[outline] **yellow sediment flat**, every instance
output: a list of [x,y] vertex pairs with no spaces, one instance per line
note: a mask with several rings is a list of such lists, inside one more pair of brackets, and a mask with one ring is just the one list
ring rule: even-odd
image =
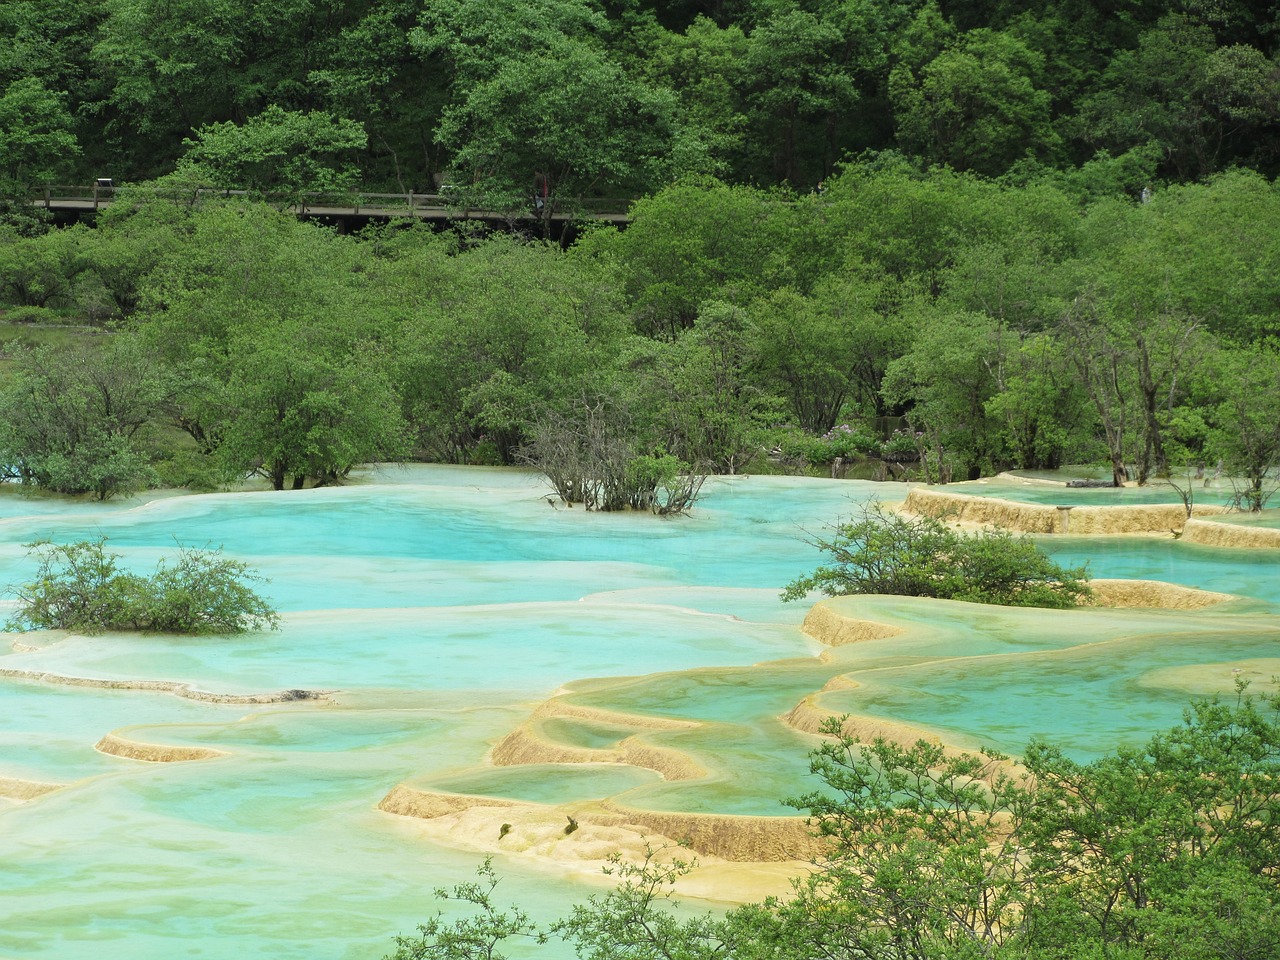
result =
[[700,726],[695,723],[619,713],[600,709],[580,707],[565,703],[561,698],[555,698],[538,708],[528,720],[501,740],[490,753],[488,760],[496,766],[511,766],[548,763],[621,763],[653,770],[669,781],[702,779],[708,772],[682,751],[650,745],[638,736],[622,736],[613,748],[593,748],[568,745],[543,737],[539,730],[542,720],[568,718],[617,727],[645,730],[691,729]]
[[836,647],[848,644],[888,638],[904,633],[902,627],[844,616],[831,609],[829,605],[819,602],[814,605],[806,615],[802,628],[807,635],[827,646]]
[[[924,727],[887,719],[871,717],[847,716],[842,720],[841,729],[845,735],[867,742],[882,739],[906,745],[922,740],[943,746],[943,740],[935,733]],[[805,698],[781,719],[788,725],[802,732],[816,735],[822,733],[826,723],[838,715],[817,705],[814,695]]]
[[65,784],[60,784],[0,777],[0,799],[16,802],[26,802],[62,788]]
[[1228,594],[1206,591],[1158,581],[1117,579],[1101,579],[1091,581],[1090,585],[1094,592],[1093,605],[1114,608],[1141,608],[1183,610],[1201,609],[1232,600],[1236,598]]
[[1236,548],[1265,548],[1280,549],[1280,528],[1272,528],[1215,522],[1197,519],[1188,520],[1183,530],[1182,540],[1209,546]]
[[602,724],[653,730],[679,730],[692,729],[701,725],[697,722],[613,711],[607,709],[576,704],[558,696],[543,702],[533,713],[531,719],[539,719],[552,717],[573,719]]
[[1248,682],[1250,693],[1266,695],[1280,693],[1280,657],[1264,658],[1245,659],[1211,664],[1195,664],[1160,668],[1150,671],[1139,678],[1138,684],[1163,690],[1179,690],[1190,696],[1205,696],[1218,694],[1238,681]]
[[107,734],[95,745],[95,749],[102,753],[128,759],[161,763],[205,760],[228,755],[225,751],[209,748],[150,744],[126,739],[112,734]]
[[307,700],[327,700],[332,691],[318,691],[296,690],[244,695],[215,693],[196,689],[185,683],[161,680],[125,680],[79,677],[39,671],[15,669],[0,669],[0,677],[57,685],[86,687],[116,690],[129,690],[166,693],[197,701],[228,704],[271,704]]
[[[435,794],[401,785],[392,790],[378,807],[386,812],[412,819],[416,830],[432,842],[477,852],[518,856],[544,862],[586,878],[598,878],[614,857],[635,864],[650,858],[661,864],[679,860],[694,864],[675,884],[677,894],[734,903],[756,902],[770,896],[784,896],[792,889],[793,879],[810,869],[809,862],[799,859],[736,861],[678,844],[677,840],[640,821],[624,808],[609,810],[598,804],[557,807],[457,795]],[[804,832],[804,842],[813,842],[799,817],[787,828]],[[569,815],[578,824],[576,829],[566,834]],[[676,822],[662,824],[674,830]]]
[[[628,860],[641,860],[647,848],[680,846],[700,856],[735,863],[769,864],[809,860],[822,846],[802,817],[759,817],[638,810],[606,801],[553,806],[483,797],[422,791],[400,783],[377,805],[383,812],[434,822],[434,832],[476,849],[534,855],[563,864],[600,863],[617,854]],[[577,827],[566,833],[570,817]]]
[[[924,487],[915,487],[909,491],[902,508],[905,512],[983,526],[998,526],[1012,531],[1039,534],[1099,535],[1134,534],[1169,534],[1182,531],[1188,519],[1182,504],[1087,505],[1071,507],[1024,503],[1010,500],[951,493]],[[1220,514],[1225,509],[1216,505],[1196,505],[1193,512],[1197,516]]]

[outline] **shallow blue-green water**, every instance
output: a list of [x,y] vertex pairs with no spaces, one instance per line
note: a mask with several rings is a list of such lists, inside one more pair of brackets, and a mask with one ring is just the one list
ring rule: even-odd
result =
[[[835,674],[847,671],[861,686],[830,695],[842,708],[896,718],[1016,751],[1030,736],[1061,734],[1081,756],[1175,723],[1186,695],[1163,684],[1159,669],[1278,656],[1275,613],[1280,587],[1276,556],[1141,539],[1045,540],[1056,556],[1103,576],[1150,577],[1252,597],[1238,612],[1167,619],[1177,644],[1160,643],[1160,620],[1106,620],[1106,642],[1085,650],[1090,633],[1058,619],[1013,619],[977,610],[905,603],[880,609],[913,625],[909,643],[879,642],[842,649],[831,667],[812,659],[820,648],[798,631],[806,605],[779,603],[778,589],[819,560],[804,536],[874,496],[900,500],[903,488],[812,479],[734,478],[713,481],[690,517],[611,516],[553,507],[536,477],[516,471],[416,467],[384,469],[349,487],[300,492],[219,494],[109,505],[7,496],[0,501],[0,559],[7,582],[20,582],[35,570],[23,543],[103,536],[129,567],[146,571],[176,543],[221,547],[270,578],[262,589],[286,615],[279,633],[194,639],[153,636],[20,637],[26,648],[0,651],[0,669],[117,681],[163,680],[221,694],[257,694],[299,688],[333,692],[331,701],[258,705],[203,702],[160,692],[102,689],[0,677],[0,777],[66,785],[25,804],[0,803],[0,958],[376,958],[438,906],[431,890],[470,878],[478,855],[429,844],[417,823],[380,813],[375,805],[397,782],[555,803],[608,796],[652,809],[776,814],[782,797],[807,792],[805,753],[811,742],[776,719]],[[487,767],[485,752],[565,684],[593,677],[639,679],[574,687],[584,704],[699,722],[698,729],[652,734],[653,744],[688,751],[709,771],[704,781],[666,782],[635,768]],[[501,864],[504,892],[539,916],[556,915],[597,888],[558,870],[511,858]],[[142,742],[215,748],[226,756],[193,763],[151,764],[100,754],[92,746],[109,732]],[[581,728],[546,726],[585,747],[608,747],[611,727]]]

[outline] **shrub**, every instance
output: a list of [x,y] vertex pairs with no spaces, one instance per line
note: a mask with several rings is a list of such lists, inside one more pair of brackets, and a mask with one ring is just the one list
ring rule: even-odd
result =
[[784,600],[799,600],[815,589],[828,595],[883,594],[927,597],[1016,606],[1071,608],[1090,595],[1084,568],[1065,569],[1041,552],[1029,538],[998,529],[965,536],[932,517],[908,518],[875,507],[869,508],[859,520],[838,525],[830,539],[813,538],[814,545],[831,556],[834,562],[790,583],[782,594]]
[[848,424],[839,424],[822,436],[816,451],[822,458],[820,462],[829,462],[841,457],[845,460],[876,455],[879,451],[881,445],[875,438]]
[[37,579],[13,589],[21,605],[7,625],[9,630],[64,629],[91,632],[107,630],[137,630],[184,634],[224,634],[279,627],[278,613],[249,586],[263,579],[242,562],[223,557],[220,551],[201,551],[180,546],[175,560],[161,560],[152,576],[146,577],[119,570],[117,555],[106,553],[104,538],[64,545],[44,541],[27,545],[38,561]]

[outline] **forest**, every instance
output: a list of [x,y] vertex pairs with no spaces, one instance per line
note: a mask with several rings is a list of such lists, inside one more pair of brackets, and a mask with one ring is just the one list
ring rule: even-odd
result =
[[[542,466],[563,498],[592,508],[678,511],[694,500],[700,476],[756,470],[841,471],[866,458],[879,476],[947,482],[1007,469],[1102,464],[1114,482],[1225,474],[1246,510],[1266,504],[1280,448],[1280,356],[1276,353],[1280,228],[1275,176],[1280,92],[1273,7],[1242,2],[974,3],[796,0],[519,0],[297,0],[268,4],[237,0],[8,0],[0,4],[0,300],[4,353],[0,400],[0,461],[9,480],[104,498],[156,483],[207,488],[256,473],[277,489],[338,481],[358,462],[406,458]],[[584,221],[569,244],[457,222],[449,231],[393,220],[347,237],[287,212],[298,195],[379,189],[439,191],[534,219],[536,203],[568,213],[602,197],[629,205],[625,230]],[[30,200],[43,185],[109,176],[114,201],[90,223],[54,226]],[[249,191],[233,201],[195,192],[196,185]]]

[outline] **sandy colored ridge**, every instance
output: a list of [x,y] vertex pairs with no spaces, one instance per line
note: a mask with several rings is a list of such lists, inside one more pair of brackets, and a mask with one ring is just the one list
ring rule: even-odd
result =
[[1280,528],[1271,528],[1238,524],[1229,524],[1197,519],[1187,521],[1181,538],[1186,541],[1211,546],[1238,548],[1265,548],[1280,549]]
[[1159,581],[1123,579],[1098,579],[1089,582],[1094,594],[1092,605],[1115,608],[1144,608],[1182,610],[1202,609],[1235,599],[1232,595],[1203,590]]
[[[934,732],[925,727],[888,719],[862,716],[845,716],[841,724],[841,730],[844,735],[866,742],[882,739],[907,746],[922,740],[941,746],[945,745],[943,739]],[[816,702],[820,694],[813,694],[806,697],[782,717],[783,722],[800,732],[822,736],[824,726],[832,719],[841,715],[820,707]]]
[[16,802],[26,802],[62,788],[65,784],[50,783],[13,778],[0,777],[0,799]]
[[[555,806],[488,797],[425,791],[401,784],[392,789],[377,806],[383,812],[435,822],[433,833],[477,849],[534,855],[557,863],[602,862],[616,854],[633,861],[642,860],[646,847],[681,846],[701,856],[734,863],[778,863],[807,860],[821,848],[803,817],[761,817],[638,810],[608,801],[584,802]],[[566,833],[570,818],[578,826]]]
[[[1129,534],[1168,534],[1181,532],[1187,521],[1186,510],[1182,504],[1096,505],[1062,506],[1024,503],[1004,499],[951,493],[925,487],[912,487],[903,505],[904,512],[972,524],[997,526],[1017,532],[1041,534],[1100,535]],[[1195,505],[1195,515],[1213,515],[1225,512],[1225,508],[1215,505]]]
[[694,780],[706,777],[707,771],[681,751],[646,744],[637,737],[628,737],[620,741],[617,747],[611,749],[576,747],[557,743],[542,737],[527,723],[512,732],[495,746],[489,760],[496,766],[510,766],[552,763],[616,763],[651,769],[669,781]]
[[[708,772],[684,752],[648,744],[638,736],[624,734],[625,729],[660,730],[692,729],[702,725],[695,722],[615,712],[604,709],[578,706],[556,697],[540,705],[526,722],[502,739],[491,751],[488,760],[496,766],[509,766],[549,763],[619,763],[650,769],[669,781],[702,779]],[[568,745],[543,736],[540,730],[542,721],[553,718],[578,720],[619,729],[619,741],[613,748],[597,748]]]
[[95,749],[104,754],[141,761],[165,763],[205,760],[228,755],[225,751],[210,748],[151,744],[130,740],[108,733],[95,745]]
[[906,632],[902,627],[842,615],[821,601],[814,604],[806,615],[801,628],[805,634],[827,646],[836,647],[848,644],[889,638]]
[[335,691],[287,690],[271,693],[243,695],[214,693],[197,689],[186,683],[160,680],[131,680],[88,678],[71,676],[39,671],[14,669],[0,669],[0,678],[8,678],[60,685],[90,687],[103,689],[148,691],[168,693],[195,701],[232,704],[269,704],[308,700],[328,700]]

